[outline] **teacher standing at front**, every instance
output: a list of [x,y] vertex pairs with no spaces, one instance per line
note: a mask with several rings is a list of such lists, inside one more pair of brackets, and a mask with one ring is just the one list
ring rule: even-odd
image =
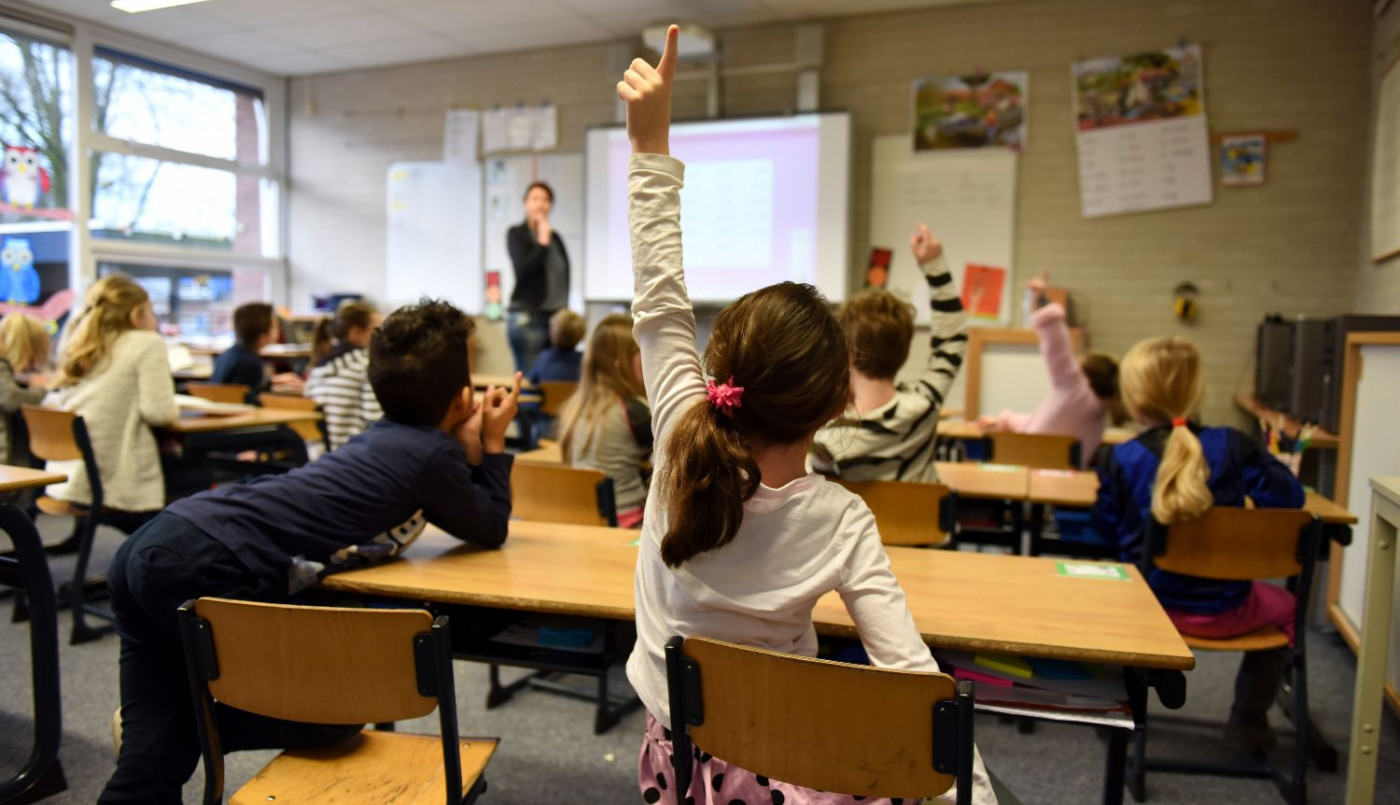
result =
[[526,221],[508,230],[507,245],[515,273],[515,282],[508,313],[508,337],[517,371],[529,373],[540,351],[548,345],[548,324],[550,316],[567,306],[570,284],[570,264],[563,241],[551,226],[549,218],[554,199],[552,188],[547,183],[536,181],[527,188],[524,198]]

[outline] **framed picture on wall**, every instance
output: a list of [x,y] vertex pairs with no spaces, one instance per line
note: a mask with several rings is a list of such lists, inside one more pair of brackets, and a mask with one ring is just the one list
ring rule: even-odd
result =
[[1267,137],[1262,134],[1249,134],[1247,135],[1229,135],[1221,138],[1220,149],[1221,183],[1225,186],[1258,186],[1266,183]]

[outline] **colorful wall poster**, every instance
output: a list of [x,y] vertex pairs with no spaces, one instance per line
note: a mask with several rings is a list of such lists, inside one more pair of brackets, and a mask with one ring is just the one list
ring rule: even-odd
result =
[[1200,45],[1189,45],[1123,56],[1078,61],[1072,65],[1072,103],[1076,122],[1082,214],[1085,218],[1209,203],[1212,199],[1209,149]]
[[1266,180],[1266,166],[1267,138],[1261,134],[1231,135],[1222,138],[1220,149],[1221,183],[1226,186],[1254,186],[1263,185]]
[[1001,302],[1006,283],[1007,272],[1004,268],[972,263],[968,263],[964,273],[962,289],[962,300],[964,308],[969,316],[976,319],[999,320],[1001,311]]
[[1018,151],[1024,148],[1027,118],[1028,73],[1022,71],[956,76],[933,76],[916,79],[913,83],[913,147],[915,151],[963,148],[1003,147]]

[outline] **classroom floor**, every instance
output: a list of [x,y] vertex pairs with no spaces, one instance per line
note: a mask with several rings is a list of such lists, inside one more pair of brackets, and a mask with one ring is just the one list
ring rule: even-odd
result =
[[[486,667],[458,662],[455,668],[462,735],[500,736],[503,745],[487,772],[490,788],[482,801],[486,805],[536,805],[541,802],[640,803],[636,785],[636,762],[644,715],[637,711],[604,736],[593,736],[591,704],[530,691],[494,711],[485,711]],[[1102,791],[1104,744],[1090,728],[1041,722],[1032,736],[992,717],[980,717],[976,736],[984,759],[1026,804],[1097,803]],[[61,754],[70,789],[46,803],[93,803],[113,767],[110,719],[118,703],[117,673],[118,639],[114,636],[79,646],[67,645],[68,616],[60,617],[64,736]],[[6,777],[26,759],[31,740],[28,636],[26,627],[9,623],[10,604],[0,603],[0,728],[0,776]],[[1311,637],[1312,704],[1319,726],[1346,753],[1355,660],[1339,638],[1315,630]],[[1225,803],[1244,805],[1282,803],[1271,784],[1255,780],[1158,774],[1148,777],[1149,803]],[[1233,656],[1204,654],[1188,677],[1188,705],[1175,715],[1221,721],[1228,708],[1237,659]],[[1224,753],[1216,728],[1169,726],[1153,729],[1151,747],[1165,755],[1216,758]],[[1400,725],[1387,710],[1375,802],[1400,804]],[[1310,773],[1310,802],[1319,805],[1343,802],[1345,771],[1337,774]],[[229,794],[256,772],[272,753],[246,753],[228,757]],[[119,542],[119,534],[103,531],[94,556],[94,567],[104,567]],[[436,732],[436,716],[399,727],[404,732]],[[53,572],[60,579],[71,575],[72,557],[54,557]],[[197,774],[185,792],[185,802],[199,802],[203,777]],[[41,530],[50,533],[64,529],[63,522],[41,517]],[[619,668],[617,688],[626,686]],[[1283,719],[1276,709],[1273,720],[1277,726]]]

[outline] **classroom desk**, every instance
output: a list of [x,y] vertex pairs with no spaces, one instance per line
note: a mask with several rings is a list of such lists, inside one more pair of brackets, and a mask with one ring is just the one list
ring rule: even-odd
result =
[[186,381],[201,382],[206,381],[212,376],[213,370],[212,364],[208,363],[197,363],[195,365],[181,369],[172,371],[172,377],[178,381]]
[[1028,486],[1028,470],[1023,466],[988,464],[968,462],[935,462],[935,468],[939,482],[956,491],[960,497],[965,497],[998,500],[1022,500],[1026,497]]
[[1395,546],[1400,532],[1400,478],[1372,478],[1372,523],[1368,556],[1354,696],[1354,703],[1345,802],[1349,805],[1367,805],[1373,801],[1381,730],[1382,706],[1393,614],[1392,609],[1398,553]]
[[319,412],[285,409],[253,408],[245,412],[229,415],[219,415],[199,414],[198,409],[189,409],[173,422],[161,429],[176,434],[191,434],[235,431],[258,428],[268,429],[296,422],[317,421],[323,418]]
[[[286,453],[285,466],[300,466],[310,461],[306,441],[288,426],[292,423],[322,420],[320,412],[269,408],[252,408],[247,411],[231,415],[201,415],[197,409],[186,411],[171,424],[159,429],[160,433],[177,442],[181,453],[189,458],[203,456],[206,460],[214,453],[235,454],[250,450]],[[250,470],[257,466],[251,462],[240,462],[237,466],[241,469],[245,463]]]
[[[1128,582],[1060,576],[1055,560],[963,552],[887,547],[893,573],[901,580],[917,629],[930,646],[968,651],[995,651],[1069,660],[1108,663],[1146,671],[1131,673],[1130,699],[1138,713],[1145,704],[1148,675],[1159,678],[1165,699],[1170,689],[1184,697],[1183,671],[1193,668],[1196,660],[1135,568],[1127,567]],[[502,550],[481,550],[466,546],[430,526],[402,559],[329,577],[320,584],[323,589],[414,601],[620,620],[634,620],[635,530],[511,521],[509,539]],[[854,638],[855,627],[839,598],[832,592],[819,601],[812,615],[818,633]],[[1121,803],[1127,738],[1124,730],[1112,730],[1104,796],[1105,803]]]
[[[67,784],[59,756],[62,728],[57,612],[53,583],[40,537],[32,522],[18,508],[7,502],[0,502],[0,531],[8,537],[9,549],[0,553],[0,584],[26,593],[29,614],[32,692],[34,720],[32,750],[23,766],[10,779],[0,780],[0,802],[35,801],[66,791]],[[8,492],[41,487],[66,481],[66,474],[0,464],[0,490]]]
[[[271,344],[263,348],[259,354],[262,359],[272,361],[278,360],[295,361],[309,359],[312,355],[312,345],[303,343],[291,343],[287,344]],[[183,344],[189,351],[191,355],[197,356],[216,357],[228,349],[231,344],[222,347],[218,347],[206,344]]]
[[[993,429],[981,427],[976,421],[949,418],[941,420],[937,427],[937,435],[944,438],[962,441],[974,441],[986,437]],[[1135,431],[1125,428],[1111,427],[1105,429],[1102,441],[1104,445],[1112,446],[1129,441],[1137,435]]]

